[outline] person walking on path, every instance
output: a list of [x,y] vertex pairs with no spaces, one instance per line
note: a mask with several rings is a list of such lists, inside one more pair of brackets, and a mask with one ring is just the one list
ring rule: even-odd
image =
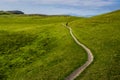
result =
[[68,26],[68,22],[67,21],[66,26]]

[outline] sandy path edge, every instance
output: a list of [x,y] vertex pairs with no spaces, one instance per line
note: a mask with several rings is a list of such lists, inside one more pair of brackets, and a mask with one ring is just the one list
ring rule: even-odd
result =
[[88,56],[88,60],[84,63],[86,64],[84,64],[74,71],[69,75],[64,79],[66,80],[73,80],[79,76],[89,65],[93,62],[94,58],[92,53],[90,49],[85,46],[84,44],[80,43],[74,35],[72,31],[71,27],[67,26],[63,24],[65,27],[69,29],[70,33],[70,34],[76,43],[83,48],[86,52]]

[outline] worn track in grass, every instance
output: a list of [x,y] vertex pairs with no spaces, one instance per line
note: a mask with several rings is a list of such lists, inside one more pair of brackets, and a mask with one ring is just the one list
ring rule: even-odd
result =
[[84,63],[86,64],[84,64],[74,71],[69,75],[64,79],[66,80],[73,80],[81,74],[93,61],[94,59],[93,55],[90,49],[83,44],[77,40],[77,39],[74,35],[72,31],[71,27],[67,26],[63,24],[63,25],[69,29],[70,33],[70,34],[76,43],[83,48],[86,52],[88,56],[88,60]]

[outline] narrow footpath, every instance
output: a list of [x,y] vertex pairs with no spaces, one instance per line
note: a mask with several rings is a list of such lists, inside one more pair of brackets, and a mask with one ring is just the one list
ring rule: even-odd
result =
[[86,64],[84,64],[74,71],[69,75],[64,79],[66,80],[73,80],[79,76],[89,65],[93,62],[94,58],[92,53],[90,49],[85,46],[84,44],[80,43],[74,35],[72,31],[71,27],[64,25],[65,27],[69,29],[70,33],[70,34],[76,43],[83,48],[86,52],[88,56],[88,60],[84,63]]

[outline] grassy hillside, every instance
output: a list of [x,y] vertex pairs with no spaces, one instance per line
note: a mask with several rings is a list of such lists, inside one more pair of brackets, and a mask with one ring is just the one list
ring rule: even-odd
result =
[[120,11],[117,11],[113,12],[89,18],[82,18],[67,16],[55,16],[25,15],[0,15],[0,80],[62,80],[77,68],[83,64],[84,64],[87,59],[87,55],[85,51],[79,46],[74,42],[70,35],[68,30],[61,24],[68,22],[69,22],[69,24],[72,28],[75,35],[81,42],[91,49],[95,58],[93,64],[84,71],[82,75],[81,75],[75,80],[119,80],[120,78],[120,68],[119,70],[120,63],[119,58],[120,60],[120,53],[119,55],[120,49],[120,22],[119,24],[120,18]]
[[6,15],[19,14],[24,14],[24,12],[16,10],[12,11],[0,11],[0,15]]
[[38,16],[12,15],[1,15],[0,18],[0,80],[59,80],[63,79],[69,74],[86,61],[86,56],[85,51],[76,44],[74,42],[70,35],[68,30],[62,25],[62,23],[66,23],[66,21],[70,21],[78,19],[79,18],[74,17],[60,16],[53,17],[55,16],[49,17]]
[[71,26],[77,38],[91,49],[95,58],[94,62],[93,63],[88,69],[83,72],[84,73],[75,80],[119,80],[120,78],[120,11],[116,11],[106,14],[102,14],[104,15],[97,16],[87,19],[82,20],[78,20],[71,22],[70,26]]

